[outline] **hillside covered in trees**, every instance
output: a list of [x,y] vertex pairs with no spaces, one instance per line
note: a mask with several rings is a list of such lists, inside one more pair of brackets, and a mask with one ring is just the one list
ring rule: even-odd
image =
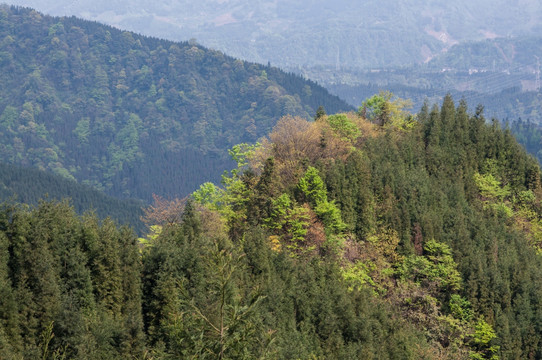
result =
[[405,102],[382,93],[367,100],[357,113],[326,115],[321,112],[314,123],[293,116],[283,117],[266,139],[256,145],[238,144],[228,152],[238,166],[223,176],[221,184],[203,183],[183,207],[177,200],[147,208],[146,215],[151,231],[147,237],[137,240],[131,232],[90,216],[78,217],[64,204],[44,203],[32,210],[5,205],[0,212],[0,343],[2,358],[147,359],[205,358],[234,359],[519,359],[541,359],[542,239],[542,185],[539,164],[497,122],[487,123],[480,106],[471,113],[464,101],[456,105],[448,95],[440,107],[424,107],[416,118],[404,112]]
[[121,224],[131,226],[138,234],[146,230],[141,218],[143,214],[142,207],[146,204],[141,201],[130,199],[118,199],[107,195],[87,185],[82,185],[72,180],[34,168],[26,168],[10,164],[0,163],[0,201],[15,202],[30,205],[37,205],[41,200],[56,201],[68,200],[78,214],[94,211],[98,217],[103,219],[109,217]]
[[270,67],[244,62],[188,42],[179,43],[146,37],[89,21],[73,18],[57,18],[43,15],[31,9],[0,5],[0,155],[5,162],[36,167],[91,185],[112,195],[150,200],[153,192],[167,197],[186,195],[204,181],[218,178],[222,171],[231,165],[226,156],[226,149],[240,142],[251,142],[268,133],[281,116],[290,114],[311,118],[320,104],[331,112],[351,109],[348,105],[315,83]]

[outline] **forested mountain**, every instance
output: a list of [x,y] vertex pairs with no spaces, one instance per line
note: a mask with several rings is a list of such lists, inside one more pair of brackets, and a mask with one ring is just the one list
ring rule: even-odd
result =
[[[542,14],[540,2],[534,1],[457,1],[453,3],[440,1],[424,2],[404,0],[387,3],[368,1],[353,6],[344,2],[300,4],[296,1],[278,1],[248,2],[241,0],[217,1],[201,1],[197,3],[172,2],[80,1],[75,2],[12,0],[12,3],[31,5],[53,14],[75,14],[123,28],[167,38],[185,39],[196,38],[204,44],[246,58],[276,64],[320,83],[356,107],[368,96],[384,89],[414,100],[414,111],[418,111],[426,96],[430,102],[441,101],[449,91],[457,99],[465,97],[470,104],[484,103],[488,116],[511,122],[520,118],[538,122],[542,109],[530,95],[520,95],[517,89],[528,92],[537,90],[536,75],[538,68],[536,57],[542,56],[539,33]],[[499,102],[493,100],[498,93]],[[368,92],[367,87],[377,88]]]
[[[19,193],[24,202],[34,202],[42,186],[54,198],[70,193],[75,207],[104,203],[104,211],[117,219],[138,219],[140,212],[71,183],[70,177],[116,195],[150,199],[152,193],[162,194],[143,212],[147,235],[137,239],[134,231],[92,214],[80,215],[65,202],[40,201],[37,206],[0,204],[0,359],[362,359],[542,359],[542,175],[538,161],[516,142],[512,130],[531,152],[540,154],[541,129],[531,122],[541,101],[537,93],[498,89],[487,102],[525,115],[524,120],[503,129],[498,121],[487,121],[482,105],[469,109],[465,100],[455,104],[450,94],[434,107],[426,102],[416,116],[407,111],[408,102],[385,92],[357,101],[358,112],[340,113],[352,108],[313,82],[268,66],[244,62],[198,45],[195,41],[177,43],[143,36],[75,18],[53,18],[25,8],[0,6],[0,152],[3,160],[54,172],[57,176],[0,164],[0,196]],[[424,27],[434,36],[453,33],[442,21],[450,15],[422,13]],[[409,69],[390,70],[403,92],[420,94],[425,78],[407,88]],[[383,6],[400,13],[415,2],[368,2],[360,8],[384,15]],[[538,2],[519,2],[533,21],[514,24],[514,32],[537,28]],[[237,10],[224,20],[239,19],[244,13],[242,0],[207,3],[207,14],[235,5]],[[489,18],[499,11],[497,4],[481,1],[468,8],[479,13],[486,4]],[[261,9],[288,11],[287,6],[279,2],[255,2]],[[395,15],[369,26],[369,33],[398,21]],[[457,94],[471,100],[479,93],[456,88]],[[445,10],[456,5],[438,1],[430,3]],[[341,2],[323,8],[322,13],[346,6]],[[445,72],[437,78],[444,87],[451,80]],[[190,192],[204,183],[186,199],[173,198]],[[178,5],[168,3],[166,18]],[[380,85],[364,84],[373,94]],[[279,21],[272,26],[293,30]],[[477,30],[494,31],[482,23]],[[233,167],[218,180],[220,170]],[[139,2],[129,9],[137,15]]]
[[102,219],[110,217],[117,221],[118,223],[132,227],[136,232],[141,233],[147,229],[141,221],[143,202],[133,200],[120,200],[106,195],[99,191],[66,178],[33,168],[25,168],[8,164],[0,163],[0,201],[16,202],[35,206],[43,199],[60,201],[66,199],[79,215],[89,211],[94,211],[98,217]]
[[0,154],[5,162],[37,167],[91,185],[112,195],[150,199],[152,193],[168,196],[186,195],[206,179],[218,179],[220,173],[230,165],[224,151],[236,143],[256,140],[269,132],[281,115],[292,114],[311,119],[320,105],[332,112],[350,109],[348,105],[316,84],[272,67],[244,62],[188,42],[177,43],[138,35],[93,22],[71,18],[57,18],[43,15],[31,9],[0,5]]
[[328,115],[321,113],[313,123],[297,117],[284,117],[260,145],[237,144],[230,152],[238,166],[223,176],[222,185],[203,184],[180,211],[177,200],[147,209],[147,220],[156,220],[148,237],[138,242],[130,231],[116,229],[109,221],[100,225],[92,216],[79,218],[63,204],[43,203],[33,210],[4,206],[0,212],[0,346],[1,358],[146,359],[210,358],[233,359],[398,359],[541,359],[542,239],[541,174],[539,165],[496,121],[488,125],[480,107],[471,113],[464,101],[456,105],[448,95],[440,107],[424,107],[416,118],[404,112],[404,101],[380,94],[366,101],[359,113]]
[[[519,88],[522,92],[537,91],[537,72],[542,68],[538,60],[542,55],[542,37],[536,36],[529,37],[509,37],[467,42],[454,45],[447,52],[440,54],[424,65],[408,65],[369,70],[365,70],[353,67],[344,69],[340,71],[329,71],[322,67],[307,68],[299,69],[300,73],[325,85],[336,93],[343,93],[342,88],[355,87],[359,86],[361,91],[368,85],[384,87],[395,93],[403,88],[410,88],[413,97],[418,92],[423,93],[429,97],[437,94],[442,99],[447,92],[471,92],[480,93],[482,97],[486,94],[493,94],[513,88]],[[490,105],[482,101],[487,109]],[[347,100],[352,103],[350,95]]]
[[481,41],[472,41],[459,44],[453,46],[445,53],[439,55],[430,61],[426,66],[437,70],[448,69],[452,69],[456,71],[506,71],[514,73],[522,72],[531,74],[537,71],[537,57],[542,56],[542,38],[538,36],[534,36],[524,37],[512,37],[489,39]]
[[328,68],[345,67],[369,68],[407,65],[426,61],[454,44],[468,40],[524,35],[538,35],[541,29],[542,5],[536,0],[511,1],[505,0],[459,0],[455,1],[373,0],[354,3],[345,0],[335,1],[269,0],[265,1],[233,0],[169,1],[151,2],[140,0],[118,0],[114,1],[96,0],[7,0],[12,4],[29,6],[54,15],[74,15],[102,22],[141,33],[176,40],[198,39],[202,44],[248,60],[291,67],[320,65]]
[[526,120],[519,119],[519,120],[511,124],[510,127],[511,131],[513,132],[519,143],[523,145],[529,153],[533,154],[538,159],[539,163],[542,163],[542,125],[538,123],[534,123],[528,119]]

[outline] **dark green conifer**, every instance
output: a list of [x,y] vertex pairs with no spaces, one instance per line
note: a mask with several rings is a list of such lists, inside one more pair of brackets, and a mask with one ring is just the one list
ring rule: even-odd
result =
[[327,114],[323,106],[321,104],[316,111],[316,113],[314,119],[316,121],[326,116]]

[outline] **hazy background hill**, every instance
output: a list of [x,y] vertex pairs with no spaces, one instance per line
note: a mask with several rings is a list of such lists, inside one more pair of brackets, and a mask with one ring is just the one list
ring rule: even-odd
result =
[[224,51],[231,55],[262,63],[270,62],[282,67],[323,65],[334,67],[382,67],[424,62],[458,42],[496,37],[539,34],[542,29],[542,4],[535,0],[506,1],[471,0],[446,1],[388,0],[353,2],[342,0],[332,1],[317,0],[309,2],[298,0],[253,1],[243,0],[162,1],[122,0],[111,1],[99,0],[9,0],[10,4],[25,5],[55,15],[74,15],[149,35],[176,40],[195,38],[203,45]]
[[168,196],[185,196],[206,180],[218,180],[221,173],[231,165],[225,150],[240,142],[253,142],[270,131],[280,117],[287,114],[312,118],[321,104],[330,112],[351,109],[349,105],[316,84],[273,67],[244,62],[189,42],[174,42],[141,36],[96,23],[75,18],[53,18],[29,9],[1,6],[0,11],[0,110],[0,155],[6,162],[39,168],[95,187],[116,196],[150,199],[152,193]]
[[355,106],[359,106],[364,99],[382,90],[389,90],[401,97],[413,100],[413,110],[418,111],[426,99],[430,104],[441,102],[446,93],[450,93],[457,99],[464,98],[472,109],[479,104],[483,104],[487,118],[496,118],[500,121],[512,123],[520,119],[528,120],[534,124],[540,124],[542,111],[542,96],[540,92],[540,76],[542,52],[542,38],[535,36],[518,36],[516,37],[488,39],[476,41],[469,41],[454,45],[447,52],[440,54],[427,63],[370,70],[353,68],[345,69],[339,72],[319,67],[299,69],[300,73],[323,84],[331,91]]

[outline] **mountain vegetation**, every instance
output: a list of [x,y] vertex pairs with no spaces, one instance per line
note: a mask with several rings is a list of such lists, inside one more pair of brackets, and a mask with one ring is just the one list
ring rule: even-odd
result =
[[[523,91],[518,87],[514,87],[493,93],[486,93],[474,91],[448,91],[454,98],[465,99],[468,103],[483,104],[487,119],[496,119],[504,126],[509,123],[514,134],[517,128],[513,125],[517,122],[528,121],[537,125],[541,124],[542,104],[542,98],[538,91]],[[361,104],[363,100],[381,91],[387,90],[397,95],[412,100],[412,110],[419,111],[425,102],[431,104],[440,103],[447,94],[443,89],[425,89],[397,84],[383,85],[371,84],[362,84],[358,85],[329,85],[330,90],[345,99],[352,104]]]
[[510,129],[515,135],[519,143],[523,145],[527,151],[535,156],[540,163],[542,163],[542,126],[529,120],[524,121],[520,119],[520,120],[515,122],[511,124]]
[[518,37],[511,37],[488,39],[481,41],[471,41],[459,44],[452,47],[445,53],[441,54],[430,61],[427,65],[431,68],[440,70],[444,68],[453,69],[457,71],[468,71],[470,68],[478,71],[503,71],[532,73],[537,70],[537,62],[536,57],[542,55],[542,39],[538,36],[520,36]]
[[351,109],[348,105],[315,83],[272,67],[244,62],[202,47],[193,42],[178,43],[142,36],[96,23],[73,18],[57,18],[43,15],[30,9],[2,5],[0,11],[0,154],[4,162],[39,168],[90,185],[111,195],[138,198],[150,201],[153,192],[162,196],[183,196],[192,191],[203,181],[217,178],[231,164],[225,155],[226,149],[240,142],[254,141],[268,133],[281,116],[289,114],[312,118],[320,104],[331,112]]
[[[151,38],[75,18],[53,18],[25,8],[0,6],[0,153],[5,164],[0,164],[0,197],[16,195],[27,205],[11,200],[0,205],[0,359],[142,359],[542,359],[542,174],[539,163],[521,145],[539,157],[542,131],[531,119],[537,116],[538,93],[523,93],[517,88],[494,91],[487,107],[499,106],[525,119],[506,125],[486,118],[483,106],[468,109],[469,89],[455,89],[462,99],[457,104],[448,93],[437,106],[425,99],[418,115],[408,111],[412,103],[385,91],[359,100],[357,111],[313,82],[272,67],[239,61],[191,41],[179,43]],[[447,27],[431,13],[421,22],[430,33],[458,34],[469,29]],[[419,84],[444,84],[454,80],[445,73],[409,86],[398,81],[401,90],[422,95]],[[87,185],[117,195],[154,201],[142,211],[137,202],[114,201]],[[363,7],[384,15],[382,2],[367,2]],[[221,2],[208,11],[241,5],[241,0]],[[409,79],[408,68],[388,71],[396,78]],[[527,0],[525,8],[536,20],[538,4]],[[397,16],[367,28],[371,31],[390,25]],[[400,14],[411,1],[387,6]],[[145,223],[145,232],[115,223],[126,224]],[[276,1],[267,11],[289,10]],[[336,3],[321,11],[325,13],[346,4]],[[447,10],[450,4],[438,1],[433,4]],[[240,6],[232,19],[243,16]],[[372,91],[380,85],[363,84]],[[45,191],[50,199],[38,201]],[[527,24],[514,24],[520,32]],[[73,200],[54,201],[68,195]],[[37,167],[30,170],[12,164]]]
[[[512,122],[522,118],[538,123],[542,107],[523,100],[520,93],[536,91],[537,56],[542,56],[542,44],[539,36],[542,11],[540,3],[532,0],[519,2],[478,0],[474,2],[462,0],[453,3],[442,1],[422,2],[403,0],[398,2],[366,1],[355,6],[341,1],[335,3],[287,1],[249,2],[241,0],[162,3],[150,3],[142,1],[59,1],[11,0],[12,4],[31,6],[54,15],[76,15],[149,35],[178,40],[195,38],[203,44],[239,57],[262,63],[270,62],[322,84],[352,105],[357,107],[367,97],[383,89],[413,100],[415,112],[419,110],[426,96],[431,103],[440,102],[449,91],[458,99],[465,97],[470,104],[484,103],[487,117]],[[505,102],[493,102],[493,95],[503,92],[499,98]],[[528,107],[528,112],[514,111]],[[368,86],[377,88],[369,91]]]
[[31,210],[5,204],[0,214],[0,347],[3,358],[113,358],[166,359],[189,358],[251,359],[255,358],[380,359],[493,359],[542,358],[540,318],[542,281],[538,275],[542,271],[541,174],[539,165],[498,122],[487,123],[480,106],[472,114],[463,100],[457,106],[448,95],[440,106],[426,107],[415,117],[404,112],[406,103],[384,92],[367,100],[357,113],[326,114],[322,111],[314,122],[291,116],[282,118],[265,140],[256,145],[238,144],[228,151],[237,166],[223,176],[221,184],[205,183],[185,202],[158,200],[145,211],[151,232],[139,240],[125,228],[118,229],[108,221],[101,222],[91,215],[79,217],[65,204],[44,202]]
[[[399,96],[412,100],[414,110],[420,109],[426,101],[430,104],[442,102],[446,94],[452,94],[455,99],[464,99],[471,104],[483,104],[486,117],[490,119],[496,118],[503,126],[509,125],[512,133],[518,137],[519,142],[527,146],[527,150],[539,158],[540,145],[536,143],[539,139],[536,134],[542,121],[542,99],[537,78],[538,67],[537,56],[542,56],[542,38],[519,37],[517,38],[498,39],[455,45],[445,54],[437,57],[426,65],[382,70],[373,72],[354,70],[335,73],[326,72],[316,68],[303,72],[305,76],[316,79],[327,86],[332,93],[336,94],[354,106],[361,104],[363,100],[383,90],[391,91]],[[530,123],[527,128],[536,132],[530,135],[524,132],[526,123]]]
[[143,213],[142,208],[145,204],[141,201],[131,200],[121,200],[108,196],[101,192],[86,185],[82,185],[72,180],[34,168],[26,168],[8,164],[0,163],[0,201],[23,203],[29,205],[37,205],[43,199],[60,201],[67,200],[78,214],[94,211],[99,218],[103,219],[110,216],[120,224],[128,225],[138,233],[145,231],[145,227],[141,220]]

